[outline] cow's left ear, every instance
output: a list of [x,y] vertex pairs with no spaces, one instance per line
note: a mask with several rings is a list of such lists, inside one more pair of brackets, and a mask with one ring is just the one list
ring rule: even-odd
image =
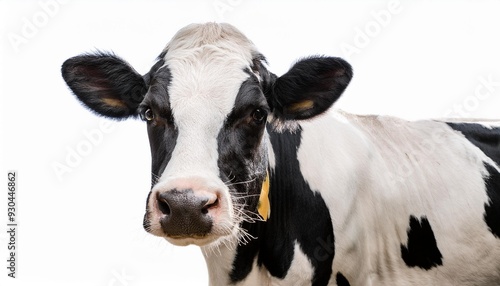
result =
[[270,88],[266,91],[266,96],[273,111],[273,115],[278,118],[285,120],[293,120],[308,119],[324,112],[339,98],[349,83],[352,77],[352,71],[351,67],[347,62],[340,58],[330,57],[310,57],[299,61],[284,75],[275,79]]

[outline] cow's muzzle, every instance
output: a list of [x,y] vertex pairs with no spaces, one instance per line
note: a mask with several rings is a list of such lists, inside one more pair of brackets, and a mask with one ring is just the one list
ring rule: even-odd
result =
[[156,203],[154,204],[155,210],[159,215],[160,224],[162,229],[166,236],[173,238],[198,237],[203,237],[211,231],[213,223],[213,218],[210,210],[217,208],[218,204],[218,199],[215,194],[208,192],[195,192],[190,189],[180,190],[175,189],[156,193]]

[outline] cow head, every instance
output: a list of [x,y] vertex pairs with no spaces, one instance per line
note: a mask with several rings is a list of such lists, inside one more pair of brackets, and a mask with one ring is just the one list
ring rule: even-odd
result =
[[339,97],[350,81],[352,74],[349,64],[339,58],[323,57],[311,57],[300,60],[283,76],[278,77],[267,70],[264,58],[243,34],[230,25],[210,23],[189,25],[178,32],[160,55],[157,62],[146,75],[141,76],[128,64],[117,56],[107,53],[85,54],[68,59],[62,66],[63,78],[74,93],[85,106],[103,116],[119,119],[139,117],[146,122],[151,147],[153,183],[148,197],[144,225],[148,232],[165,238],[175,245],[197,244],[204,245],[231,237],[241,237],[244,232],[240,229],[243,221],[253,221],[259,218],[256,210],[262,185],[268,169],[268,151],[266,126],[283,126],[288,122],[310,118],[327,110]]

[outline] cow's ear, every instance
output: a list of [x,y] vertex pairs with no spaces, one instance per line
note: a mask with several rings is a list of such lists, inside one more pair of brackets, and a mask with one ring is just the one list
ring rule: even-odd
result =
[[125,118],[135,114],[138,106],[144,98],[147,88],[142,76],[135,71],[128,63],[113,54],[105,53],[95,53],[82,55],[71,58],[65,61],[62,66],[62,75],[67,84],[80,101],[84,103],[90,109],[102,115],[113,118]]
[[273,110],[274,117],[284,120],[293,120],[308,119],[324,112],[339,98],[349,83],[352,77],[352,71],[351,67],[347,62],[340,58],[330,57],[310,57],[299,61],[291,67],[289,71],[282,76],[275,79],[270,90],[268,90],[266,95]]

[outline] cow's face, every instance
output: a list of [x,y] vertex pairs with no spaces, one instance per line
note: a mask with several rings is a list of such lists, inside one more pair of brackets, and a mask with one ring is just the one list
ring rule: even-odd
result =
[[265,69],[264,59],[246,37],[229,24],[191,25],[180,30],[167,46],[158,61],[146,75],[141,76],[125,62],[114,55],[101,53],[74,57],[65,62],[62,69],[64,79],[80,100],[91,109],[104,116],[116,118],[139,116],[146,121],[151,148],[153,183],[148,199],[144,223],[145,229],[151,233],[165,238],[177,245],[195,244],[204,245],[232,237],[240,237],[245,233],[240,229],[242,221],[254,221],[260,219],[256,211],[262,184],[268,171],[268,154],[265,129],[268,122],[271,126],[282,125],[288,121],[311,118],[327,110],[345,89],[352,75],[350,66],[340,58],[312,57],[298,62],[284,75],[278,78]]

